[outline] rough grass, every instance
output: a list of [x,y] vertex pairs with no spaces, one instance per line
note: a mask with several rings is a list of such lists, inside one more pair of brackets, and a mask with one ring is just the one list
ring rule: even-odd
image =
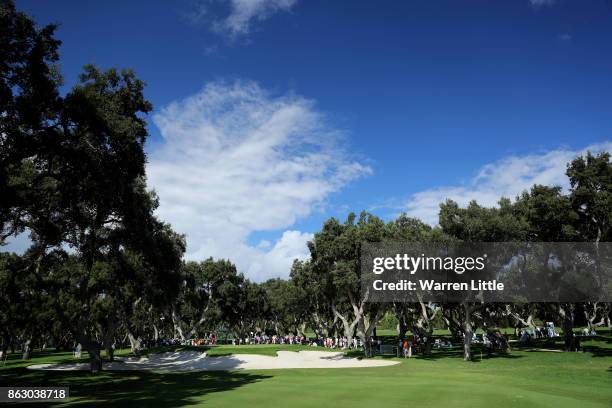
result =
[[[60,406],[136,406],[163,407],[195,406],[230,407],[240,406],[261,407],[287,406],[292,407],[332,406],[336,408],[361,406],[476,407],[612,407],[612,335],[608,334],[583,342],[584,353],[561,353],[528,351],[539,348],[561,349],[561,341],[543,341],[525,345],[514,344],[512,353],[485,358],[475,347],[475,362],[463,362],[460,348],[435,350],[430,358],[414,357],[396,366],[376,368],[273,370],[219,372],[156,373],[136,372],[106,372],[96,376],[81,372],[51,372],[28,370],[24,367],[34,363],[73,361],[71,353],[37,352],[32,360],[22,361],[16,356],[0,369],[0,385],[66,385],[70,387],[71,399]],[[279,350],[312,349],[304,346],[257,345],[253,346],[233,346],[199,347],[212,355],[251,353],[273,355]],[[128,354],[124,349],[117,355]]]

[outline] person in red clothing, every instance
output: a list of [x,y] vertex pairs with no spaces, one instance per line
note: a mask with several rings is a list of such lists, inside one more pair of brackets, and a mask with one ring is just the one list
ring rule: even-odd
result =
[[408,355],[408,351],[410,347],[409,341],[408,339],[404,339],[402,345],[402,354],[405,359]]

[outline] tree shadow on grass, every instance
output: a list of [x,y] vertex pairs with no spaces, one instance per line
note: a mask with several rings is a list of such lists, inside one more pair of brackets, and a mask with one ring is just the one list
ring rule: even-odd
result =
[[593,358],[594,357],[612,357],[612,348],[601,347],[597,346],[586,346],[582,348],[585,353],[591,353]]
[[[502,359],[519,359],[525,357],[520,355],[514,354],[511,351],[507,352],[493,352],[489,355],[480,345],[474,345],[472,348],[472,359],[469,361],[473,363],[478,363],[483,360]],[[430,355],[418,355],[416,358],[433,361],[450,358],[463,359],[464,355],[464,351],[462,347],[451,347],[453,348],[434,349]]]
[[[433,348],[431,354],[427,355],[420,353],[413,353],[411,359],[419,359],[433,361],[444,359],[463,359],[464,351],[462,347],[454,347],[437,349]],[[482,360],[487,360],[499,358],[504,359],[517,359],[522,358],[525,356],[513,354],[510,352],[507,353],[495,352],[488,356],[485,351],[478,345],[474,345],[472,348],[473,359],[470,361],[476,363]],[[358,350],[351,350],[346,353],[347,357],[359,358],[363,358],[363,352]],[[376,355],[377,358],[388,359],[397,359],[397,356],[389,355]],[[402,356],[401,359],[405,359]]]
[[[513,349],[518,351],[535,352],[557,351],[562,352],[566,352],[563,338],[559,337],[558,338],[548,339],[538,339],[523,343],[518,343],[513,345]],[[612,344],[612,339],[601,336],[595,336],[583,337],[581,336],[577,338],[581,341],[581,351],[585,353],[590,353],[594,357],[612,357],[612,347],[608,347],[590,343],[592,342],[599,342],[607,344]]]
[[[272,376],[232,371],[218,371],[212,372],[200,371],[160,373],[128,371],[120,372],[104,372],[95,376],[86,373],[41,371],[25,369],[21,367],[3,371],[0,384],[16,386],[68,386],[70,390],[70,401],[73,406],[97,407],[120,406],[175,407],[193,405],[202,402],[200,398],[212,393],[229,391],[270,378]],[[46,403],[38,406],[49,406],[53,404]],[[28,403],[28,407],[36,406]]]

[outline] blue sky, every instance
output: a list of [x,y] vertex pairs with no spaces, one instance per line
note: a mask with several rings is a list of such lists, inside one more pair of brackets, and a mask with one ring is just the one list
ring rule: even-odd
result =
[[150,121],[149,178],[161,197],[160,215],[188,234],[189,257],[221,256],[231,258],[254,279],[286,275],[291,258],[306,256],[304,244],[329,216],[345,217],[348,210],[368,209],[388,219],[403,211],[435,223],[436,203],[450,196],[463,204],[473,198],[492,206],[500,194],[512,196],[534,182],[563,184],[564,162],[585,149],[610,149],[612,126],[612,2],[603,0],[425,1],[207,0],[120,2],[53,1],[22,0],[18,6],[42,23],[60,22],[61,64],[67,87],[73,84],[83,64],[93,62],[102,67],[131,67],[147,82],[146,95],[156,107]]

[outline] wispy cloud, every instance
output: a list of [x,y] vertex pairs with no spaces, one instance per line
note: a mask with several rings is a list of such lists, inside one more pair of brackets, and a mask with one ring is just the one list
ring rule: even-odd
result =
[[612,151],[612,142],[605,142],[600,144],[592,145],[580,150],[559,149],[544,153],[509,157],[483,166],[478,172],[468,183],[428,189],[414,194],[408,199],[400,209],[412,216],[434,225],[438,223],[439,204],[447,199],[452,199],[462,206],[466,206],[471,200],[475,200],[482,205],[489,206],[496,206],[501,197],[514,198],[523,191],[528,190],[535,184],[562,186],[566,191],[570,184],[565,174],[567,163],[577,156],[587,152]]
[[[293,259],[307,257],[306,243],[313,235],[289,229],[297,220],[307,216],[330,195],[357,178],[372,172],[369,167],[351,159],[341,145],[342,133],[329,124],[325,116],[315,108],[313,101],[294,95],[274,97],[252,81],[237,81],[233,83],[214,82],[206,85],[201,92],[167,106],[153,117],[163,136],[163,144],[151,153],[147,170],[150,184],[158,192],[161,202],[159,213],[162,218],[171,222],[176,230],[187,234],[189,258],[201,259],[210,256],[230,258],[251,277],[258,280],[274,276],[287,276]],[[277,242],[248,245],[248,236],[254,231],[284,231]]]
[[554,6],[552,5],[556,4],[556,0],[529,0],[530,6],[537,9],[538,8],[549,6]]
[[[224,0],[210,1],[205,2],[203,1],[196,2],[190,11],[183,14],[190,23],[207,25],[212,31],[225,36],[231,40],[248,35],[253,29],[256,23],[261,22],[280,12],[289,12],[297,2],[297,0]],[[224,11],[220,13],[218,5],[227,7],[221,7]]]

